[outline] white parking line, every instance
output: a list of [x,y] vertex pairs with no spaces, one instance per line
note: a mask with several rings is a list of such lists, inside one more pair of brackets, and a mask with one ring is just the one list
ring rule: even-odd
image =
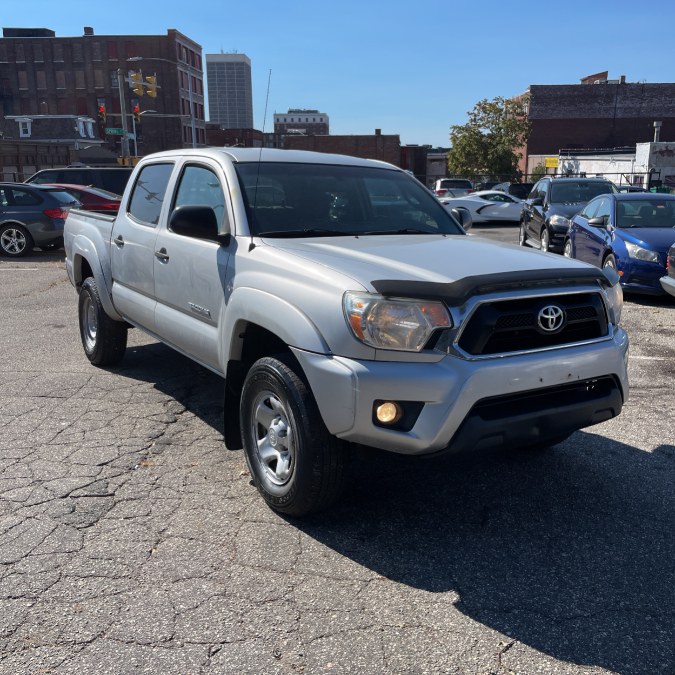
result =
[[646,360],[665,361],[669,361],[673,359],[670,357],[655,356],[639,355],[629,354],[629,360]]
[[0,266],[0,271],[36,271],[40,268],[7,268]]

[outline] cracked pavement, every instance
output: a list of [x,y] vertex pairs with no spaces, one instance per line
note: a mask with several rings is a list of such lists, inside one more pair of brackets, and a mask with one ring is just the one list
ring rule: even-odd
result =
[[675,404],[672,391],[675,372],[675,302],[629,300],[623,314],[631,336],[631,397],[620,418],[577,433],[551,450],[423,460],[364,450],[354,451],[342,504],[328,513],[302,521],[286,520],[266,508],[251,484],[242,453],[224,449],[221,421],[222,380],[134,329],[123,364],[111,370],[96,369],[84,358],[78,334],[76,296],[64,272],[61,251],[16,261],[0,260],[0,609],[0,673],[195,673],[444,673],[492,675],[543,673],[672,674],[675,670]]

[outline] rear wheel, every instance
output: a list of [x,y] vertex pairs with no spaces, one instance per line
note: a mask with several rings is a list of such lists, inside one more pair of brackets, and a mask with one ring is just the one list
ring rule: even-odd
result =
[[127,324],[111,319],[106,313],[102,305],[95,280],[89,276],[83,283],[80,291],[78,307],[79,313],[79,324],[82,343],[86,356],[94,365],[103,366],[116,364],[121,360],[125,353],[127,341]]
[[334,437],[325,428],[312,394],[293,368],[281,358],[264,357],[253,364],[246,377],[241,396],[240,417],[244,449],[248,466],[258,491],[266,503],[274,510],[293,516],[303,516],[325,509],[336,501],[341,491],[344,473],[345,444]]
[[18,258],[27,255],[33,248],[34,244],[30,234],[23,226],[16,224],[5,224],[0,229],[0,250],[5,256]]

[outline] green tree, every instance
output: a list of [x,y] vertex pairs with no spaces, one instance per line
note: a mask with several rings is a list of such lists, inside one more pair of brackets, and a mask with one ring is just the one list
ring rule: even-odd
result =
[[535,182],[539,180],[542,176],[546,175],[546,168],[544,164],[540,163],[533,168],[529,178],[531,182]]
[[519,151],[526,143],[529,131],[529,125],[527,117],[528,98],[508,99],[497,97],[491,101],[484,99],[478,102],[468,114],[468,122],[463,125],[452,125],[450,135],[452,148],[448,153],[448,170],[451,175],[478,176],[515,179],[519,177],[518,163],[523,154]]

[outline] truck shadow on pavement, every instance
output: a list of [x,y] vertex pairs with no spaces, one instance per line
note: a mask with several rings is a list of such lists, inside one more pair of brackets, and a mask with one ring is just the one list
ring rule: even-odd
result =
[[[362,449],[354,451],[344,496],[335,509],[309,519],[287,521],[313,539],[385,578],[409,588],[412,602],[441,603],[508,637],[562,661],[628,674],[675,673],[675,446],[665,444],[647,452],[586,429],[554,448],[537,452],[518,451],[424,459]],[[159,344],[131,349],[124,363],[124,375],[149,381],[221,432],[222,380]],[[434,594],[427,599],[416,591]],[[176,374],[166,377],[167,368]]]

